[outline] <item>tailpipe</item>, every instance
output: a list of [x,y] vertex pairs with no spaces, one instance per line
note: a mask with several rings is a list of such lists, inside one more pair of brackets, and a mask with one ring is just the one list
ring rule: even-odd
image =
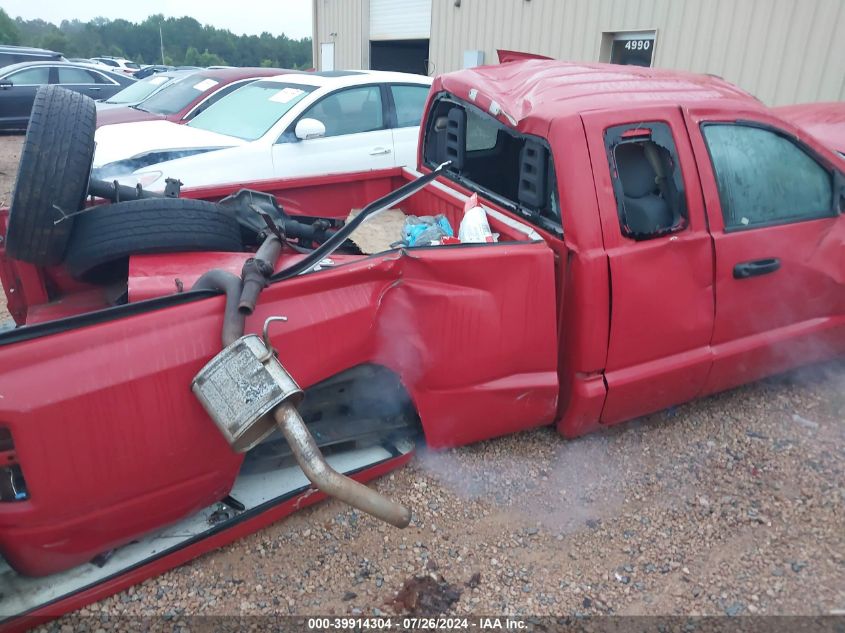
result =
[[[392,525],[403,529],[411,522],[410,510],[356,481],[334,470],[326,461],[296,408],[305,395],[281,363],[269,341],[268,328],[273,321],[285,321],[286,317],[270,317],[264,322],[263,337],[253,334],[242,336],[231,342],[196,375],[192,383],[192,390],[234,451],[243,453],[256,446],[278,427],[287,441],[298,464],[306,476],[319,490]],[[227,298],[237,296],[235,285],[230,283]],[[234,301],[227,301],[234,313],[243,318],[234,305]],[[214,276],[211,281],[222,282]]]
[[310,481],[321,491],[373,516],[399,528],[405,528],[410,524],[411,513],[408,508],[391,500],[372,489],[334,470],[326,461],[296,409],[291,404],[282,404],[274,410],[273,414],[278,427],[288,443],[298,464]]

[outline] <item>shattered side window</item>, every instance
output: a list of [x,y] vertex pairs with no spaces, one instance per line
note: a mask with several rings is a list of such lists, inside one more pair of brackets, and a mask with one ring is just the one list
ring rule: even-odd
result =
[[654,122],[610,127],[604,133],[621,231],[624,236],[637,240],[651,239],[683,230],[688,222],[685,192],[676,148],[670,128],[666,123]]
[[724,222],[726,229],[739,229],[801,221],[834,215],[832,175],[829,171],[787,137],[762,127],[737,124],[704,124],[702,128],[715,173]]

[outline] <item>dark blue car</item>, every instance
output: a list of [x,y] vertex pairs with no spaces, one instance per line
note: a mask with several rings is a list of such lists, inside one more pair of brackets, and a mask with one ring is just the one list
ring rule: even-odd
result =
[[57,61],[20,62],[0,69],[0,130],[26,130],[35,94],[38,87],[45,84],[58,84],[68,89],[82,93],[96,100],[108,98],[134,82],[133,78],[125,75],[111,72],[93,66]]

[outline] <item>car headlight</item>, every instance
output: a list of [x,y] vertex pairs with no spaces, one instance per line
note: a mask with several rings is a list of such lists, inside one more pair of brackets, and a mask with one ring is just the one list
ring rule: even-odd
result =
[[158,171],[149,171],[151,172],[146,172],[135,174],[138,183],[141,187],[146,188],[153,184],[161,178],[164,172]]

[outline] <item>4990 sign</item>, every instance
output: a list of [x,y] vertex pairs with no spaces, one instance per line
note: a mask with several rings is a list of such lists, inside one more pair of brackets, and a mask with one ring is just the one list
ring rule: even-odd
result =
[[617,36],[612,45],[610,63],[619,64],[643,66],[647,67],[651,65],[654,46],[654,39],[650,37],[634,38]]

